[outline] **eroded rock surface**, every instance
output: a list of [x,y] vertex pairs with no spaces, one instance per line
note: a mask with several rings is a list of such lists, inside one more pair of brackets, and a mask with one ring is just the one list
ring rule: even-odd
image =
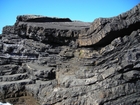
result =
[[88,29],[86,33],[81,33],[79,36],[79,45],[82,46],[91,46],[96,44],[98,45],[102,45],[110,43],[112,40],[118,37],[124,37],[122,36],[131,34],[131,32],[138,29],[140,24],[140,18],[139,20],[140,14],[140,6],[136,5],[138,6],[136,6],[132,9],[129,11],[125,13],[121,14],[118,16],[111,18],[99,18],[94,21],[91,25],[89,29]]
[[7,101],[17,105],[80,105],[140,105],[140,27],[140,4],[139,4],[129,11],[113,18],[103,18],[97,19],[92,23],[73,21],[67,18],[53,18],[35,15],[28,15],[18,16],[15,25],[11,26],[7,26],[3,28],[3,32],[0,38],[0,101]]

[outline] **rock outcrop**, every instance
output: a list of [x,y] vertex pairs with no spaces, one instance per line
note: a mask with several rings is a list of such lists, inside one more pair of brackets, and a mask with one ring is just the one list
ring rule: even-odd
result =
[[118,16],[111,18],[99,18],[94,21],[90,27],[90,29],[85,33],[80,35],[79,45],[82,46],[91,46],[96,44],[101,45],[105,45],[103,44],[109,43],[114,39],[118,37],[124,37],[122,36],[129,34],[127,35],[131,34],[131,32],[138,29],[140,24],[139,18],[140,16],[139,11],[140,13],[140,8],[138,5],[136,6],[131,10],[125,13],[121,14]]
[[17,22],[12,26],[4,26],[0,41],[0,102],[4,101],[12,103],[15,105],[139,105],[140,103],[140,27],[140,4],[139,4],[129,11],[118,16],[110,18],[101,18],[97,19],[92,23],[73,21],[67,18],[54,18],[35,15],[29,15],[17,16]]

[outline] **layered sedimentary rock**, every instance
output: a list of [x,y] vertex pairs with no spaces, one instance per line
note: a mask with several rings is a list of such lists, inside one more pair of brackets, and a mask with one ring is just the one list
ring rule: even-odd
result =
[[88,29],[86,33],[83,34],[83,32],[80,36],[79,45],[82,46],[91,46],[95,44],[102,45],[107,44],[105,43],[109,43],[114,39],[118,37],[123,37],[124,35],[131,34],[131,32],[138,29],[140,24],[139,20],[140,14],[139,15],[140,9],[139,5],[135,6],[132,10],[125,13],[121,14],[118,16],[111,18],[99,18],[94,21],[90,27],[90,29]]
[[0,101],[7,101],[12,103],[15,105],[81,105],[139,105],[140,103],[140,33],[140,4],[139,4],[129,11],[118,16],[110,18],[101,18],[97,19],[92,23],[73,21],[67,18],[54,18],[35,15],[28,15],[18,16],[15,25],[11,26],[6,26],[3,28],[3,32],[0,38]]

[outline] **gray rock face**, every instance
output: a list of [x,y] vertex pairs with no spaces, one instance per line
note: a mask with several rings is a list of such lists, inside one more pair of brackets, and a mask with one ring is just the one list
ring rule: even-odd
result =
[[73,22],[68,18],[61,18],[53,17],[49,17],[38,15],[21,15],[17,16],[17,22],[22,22],[20,21],[25,22]]
[[79,36],[79,46],[89,46],[97,44],[98,45],[103,45],[110,42],[114,39],[120,36],[123,37],[125,35],[129,35],[133,30],[137,30],[139,28],[140,22],[140,6],[138,5],[136,6],[132,9],[129,11],[125,13],[121,14],[118,16],[111,18],[99,18],[95,20],[87,31],[86,33],[81,33]]
[[140,22],[139,18],[140,10],[140,4],[139,4],[129,11],[120,15],[119,16],[107,19],[105,18],[96,19],[92,24],[83,22],[76,22],[65,19],[59,18],[52,18],[35,15],[25,15],[17,17],[17,21],[14,26],[7,26],[3,28],[3,32],[0,41],[0,101],[7,101],[16,105],[33,105],[31,104],[38,105],[140,105],[140,33]]

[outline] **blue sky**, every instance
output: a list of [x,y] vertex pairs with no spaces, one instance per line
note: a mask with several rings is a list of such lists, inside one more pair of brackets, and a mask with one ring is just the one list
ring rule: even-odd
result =
[[15,23],[17,15],[30,14],[40,15],[56,17],[68,17],[73,20],[79,20],[87,22],[92,22],[95,18],[104,17],[110,17],[115,16],[121,13],[125,12],[129,10],[140,2],[140,0],[0,0],[0,15],[1,13],[0,20],[0,34],[3,26],[8,25],[12,25]]

